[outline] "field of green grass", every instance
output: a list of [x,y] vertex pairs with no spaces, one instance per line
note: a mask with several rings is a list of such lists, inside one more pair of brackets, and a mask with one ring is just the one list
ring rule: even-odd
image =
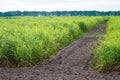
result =
[[106,31],[106,33],[104,37],[105,39],[101,41],[100,40],[100,44],[95,50],[95,52],[93,60],[93,64],[92,64],[94,68],[95,69],[102,72],[103,71],[111,71],[115,70],[119,71],[118,70],[120,71],[120,17],[118,16],[114,17],[110,17],[109,22],[108,20],[108,25]]
[[[30,66],[40,63],[49,58],[53,57],[56,53],[58,51],[83,35],[84,32],[92,29],[97,25],[103,22],[105,18],[101,17],[0,17],[0,66]],[[111,18],[110,22],[112,20]]]

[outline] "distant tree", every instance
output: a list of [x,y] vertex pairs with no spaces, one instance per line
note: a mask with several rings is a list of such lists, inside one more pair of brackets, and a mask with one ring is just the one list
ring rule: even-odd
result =
[[0,12],[0,16],[119,16],[120,15],[120,11],[106,11],[108,12],[101,11],[103,12],[97,11],[54,11],[50,12],[42,11],[22,11],[24,12],[18,11],[10,11],[6,12],[2,13],[4,12]]

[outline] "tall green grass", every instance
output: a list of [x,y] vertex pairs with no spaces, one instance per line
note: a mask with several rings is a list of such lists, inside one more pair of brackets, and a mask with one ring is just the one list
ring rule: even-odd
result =
[[[3,17],[1,18],[0,19],[0,65],[3,66],[31,66],[41,62],[45,60],[46,59],[50,58],[55,55],[56,52],[66,46],[79,37],[84,33],[82,32],[89,30],[93,28],[98,24],[104,21],[103,17],[13,17],[9,18]],[[83,28],[84,26],[85,28],[85,29]]]
[[105,40],[100,41],[100,45],[96,48],[94,56],[92,63],[92,65],[96,70],[101,71],[107,71],[120,70],[120,17],[110,17],[109,21],[108,22],[108,26],[106,30],[106,32],[107,32],[105,36]]

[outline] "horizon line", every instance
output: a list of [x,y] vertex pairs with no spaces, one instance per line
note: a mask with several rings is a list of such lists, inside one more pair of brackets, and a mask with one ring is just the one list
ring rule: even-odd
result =
[[60,11],[58,12],[67,11],[91,11],[104,12],[110,12],[114,11],[112,12],[119,11],[120,11],[120,10],[110,10],[106,11],[100,10],[55,10],[51,11],[43,10],[15,10],[11,11],[13,10],[10,10],[6,11],[0,11],[0,12],[4,12],[2,13],[7,12],[16,12],[14,11],[26,12],[24,11],[31,12],[33,11],[38,12],[53,12]]

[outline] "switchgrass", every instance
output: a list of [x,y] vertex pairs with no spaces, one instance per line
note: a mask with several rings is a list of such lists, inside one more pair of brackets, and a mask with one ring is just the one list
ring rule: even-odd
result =
[[[30,66],[40,63],[49,58],[50,58],[55,55],[56,52],[69,44],[73,41],[80,37],[83,33],[85,31],[89,30],[93,28],[98,24],[102,22],[103,22],[104,18],[102,17],[11,17],[9,18],[4,17],[0,18],[0,66],[13,66],[11,67],[18,66]],[[85,30],[84,28],[85,26]]]
[[95,49],[94,59],[93,57],[92,64],[93,68],[97,70],[102,72],[103,71],[111,71],[116,70],[114,71],[118,70],[117,71],[119,70],[120,72],[120,24],[119,20],[120,22],[120,17],[110,17],[109,21],[108,22],[108,26],[106,30],[106,32],[107,32],[105,36],[105,40],[100,41],[100,45]]

